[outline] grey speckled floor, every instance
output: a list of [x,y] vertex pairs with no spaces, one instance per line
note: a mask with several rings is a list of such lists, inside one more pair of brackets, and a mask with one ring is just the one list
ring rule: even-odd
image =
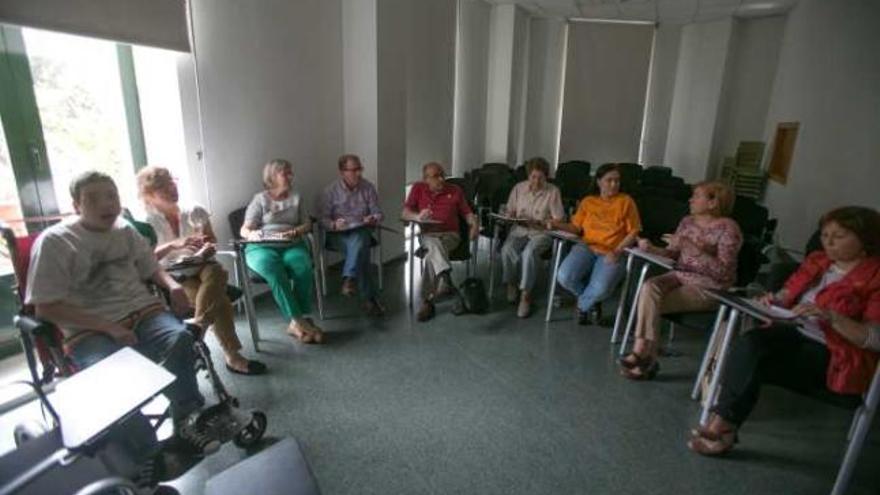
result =
[[[778,389],[767,389],[751,420],[741,432],[741,445],[726,459],[704,459],[690,453],[685,446],[686,433],[697,416],[697,404],[688,397],[706,338],[700,332],[678,331],[674,345],[683,355],[664,359],[658,380],[635,384],[618,376],[607,328],[576,326],[569,308],[557,310],[554,321],[546,325],[540,313],[525,321],[515,318],[512,308],[498,301],[488,316],[452,316],[449,302],[440,306],[437,319],[422,325],[411,320],[405,306],[402,262],[387,267],[389,284],[384,295],[391,317],[374,321],[359,317],[354,305],[338,296],[329,297],[326,327],[329,342],[323,346],[297,345],[283,333],[284,323],[268,298],[258,302],[263,339],[261,358],[271,367],[271,375],[260,377],[223,376],[242,404],[265,411],[269,418],[268,438],[294,436],[299,440],[324,494],[553,494],[588,493],[676,494],[687,493],[740,494],[820,494],[829,492],[842,454],[851,413]],[[173,483],[183,493],[202,494],[206,479],[247,456],[230,443]],[[872,434],[859,464],[852,493],[878,493],[880,487],[876,467],[880,454],[876,433]],[[248,355],[254,355],[244,321],[238,324]],[[1,447],[8,448],[9,418],[3,418]],[[338,287],[338,275],[331,274],[333,287]]]

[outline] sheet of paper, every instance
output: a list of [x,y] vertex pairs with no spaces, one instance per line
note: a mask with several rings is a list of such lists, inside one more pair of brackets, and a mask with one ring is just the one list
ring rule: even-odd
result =
[[667,268],[672,268],[676,262],[672,259],[667,257],[654,254],[643,250],[638,248],[627,248],[626,251],[631,253],[636,256],[647,260],[653,263]]

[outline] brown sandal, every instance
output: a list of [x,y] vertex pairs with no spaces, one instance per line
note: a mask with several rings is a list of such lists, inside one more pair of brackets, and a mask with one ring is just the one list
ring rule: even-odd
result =
[[631,380],[641,381],[645,381],[654,379],[659,371],[660,368],[659,363],[656,359],[648,359],[630,368],[622,366],[620,370],[621,375]]
[[701,455],[713,457],[726,455],[738,441],[737,430],[731,429],[716,433],[707,431],[704,428],[699,430],[701,434],[690,439],[687,443],[689,449]]
[[630,352],[629,354],[618,359],[618,364],[622,367],[627,369],[631,369],[637,367],[644,366],[650,363],[651,359],[640,355],[634,352]]
[[307,325],[307,331],[310,335],[313,343],[319,344],[323,344],[324,335],[323,330],[315,324],[313,318],[304,318]]
[[301,342],[306,344],[314,342],[314,337],[311,331],[304,326],[295,322],[291,322],[288,327],[287,333]]

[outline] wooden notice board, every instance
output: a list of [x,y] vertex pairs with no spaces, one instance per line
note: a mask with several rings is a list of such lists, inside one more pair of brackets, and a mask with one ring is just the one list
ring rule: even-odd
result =
[[768,174],[770,179],[782,184],[786,184],[799,127],[799,122],[783,122],[778,124],[774,140],[773,149],[768,170]]

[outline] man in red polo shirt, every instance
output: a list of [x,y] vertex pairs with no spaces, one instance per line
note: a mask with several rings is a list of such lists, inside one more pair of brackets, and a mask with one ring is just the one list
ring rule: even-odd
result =
[[450,274],[449,252],[455,249],[462,240],[459,233],[459,216],[464,216],[468,224],[470,240],[478,237],[478,226],[477,219],[464,197],[462,190],[457,185],[445,183],[445,171],[439,163],[431,162],[423,165],[423,181],[414,184],[405,202],[402,216],[405,220],[418,221],[430,221],[438,223],[425,223],[421,225],[421,246],[426,249],[425,260],[425,272],[423,276],[423,300],[417,314],[418,321],[425,321],[433,317],[435,313],[433,301],[434,297],[450,294],[454,289]]

